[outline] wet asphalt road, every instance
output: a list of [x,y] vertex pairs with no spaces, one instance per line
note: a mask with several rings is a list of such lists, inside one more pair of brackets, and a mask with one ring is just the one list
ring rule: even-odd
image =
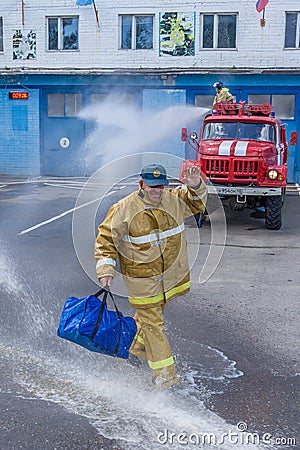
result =
[[[209,248],[210,236],[210,223],[206,221],[201,230],[200,252],[192,271],[192,290],[184,302],[176,300],[166,309],[167,328],[172,330],[170,339],[174,348],[191,359],[196,358],[188,342],[195,341],[216,348],[235,361],[244,375],[221,386],[223,394],[213,395],[206,399],[207,405],[231,423],[246,422],[250,431],[267,432],[284,439],[297,438],[299,418],[299,305],[300,279],[300,194],[296,191],[288,194],[284,207],[284,225],[280,231],[266,231],[263,218],[252,217],[249,211],[237,212],[226,211],[228,234],[223,257],[213,276],[204,284],[198,284],[199,269]],[[45,312],[50,306],[52,315],[58,320],[64,298],[75,292],[82,296],[94,290],[96,286],[86,275],[77,260],[72,241],[71,213],[22,235],[18,233],[74,207],[80,184],[63,185],[60,180],[39,180],[24,184],[22,179],[0,178],[0,245],[3,250],[2,269],[11,282],[19,279],[22,286],[44,296]],[[117,443],[103,439],[85,418],[71,413],[50,402],[38,400],[19,385],[15,377],[13,364],[3,357],[1,381],[1,449],[71,449],[101,449],[120,448]],[[30,334],[18,330],[19,319],[18,312],[11,304],[10,297],[16,287],[4,284],[1,294],[1,333],[3,342],[30,341]],[[133,188],[126,188],[108,197],[97,217],[99,223],[110,204]],[[190,248],[197,245],[197,229],[190,224],[187,231]],[[207,381],[208,388],[218,389],[218,381]],[[48,341],[41,340],[40,346],[47,349]],[[283,445],[282,448],[297,448],[297,445]],[[123,302],[122,309],[129,311]]]

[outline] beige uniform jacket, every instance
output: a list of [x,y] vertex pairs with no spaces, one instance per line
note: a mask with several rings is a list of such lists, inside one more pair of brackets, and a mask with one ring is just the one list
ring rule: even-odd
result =
[[96,269],[98,278],[114,275],[117,258],[127,289],[131,305],[136,308],[156,306],[188,291],[190,287],[190,278],[184,227],[184,219],[189,216],[204,211],[207,195],[206,186],[203,181],[197,190],[183,186],[179,188],[163,190],[161,201],[158,205],[151,203],[146,191],[139,189],[112,206],[105,219],[98,228],[98,234],[95,244]]
[[233,95],[230,93],[228,88],[223,88],[215,95],[213,103],[214,104],[218,102],[232,102],[234,99]]

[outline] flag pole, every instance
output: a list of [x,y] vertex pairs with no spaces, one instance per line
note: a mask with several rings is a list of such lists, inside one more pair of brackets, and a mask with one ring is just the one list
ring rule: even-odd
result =
[[265,25],[265,7],[263,10],[263,16],[260,21],[261,28],[262,27],[266,26]]
[[95,4],[95,0],[93,0],[93,4],[95,13],[96,21],[99,28],[100,28],[99,22],[98,11]]
[[24,0],[22,0],[22,24],[24,27]]

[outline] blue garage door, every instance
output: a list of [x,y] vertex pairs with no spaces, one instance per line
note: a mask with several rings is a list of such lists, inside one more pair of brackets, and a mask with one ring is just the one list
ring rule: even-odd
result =
[[45,91],[42,94],[41,104],[43,105],[42,112],[42,121],[41,125],[42,133],[41,160],[41,175],[64,176],[83,176],[85,173],[85,165],[83,149],[83,144],[85,136],[85,123],[78,116],[82,108],[82,93],[68,91],[62,92],[62,88],[59,92]]

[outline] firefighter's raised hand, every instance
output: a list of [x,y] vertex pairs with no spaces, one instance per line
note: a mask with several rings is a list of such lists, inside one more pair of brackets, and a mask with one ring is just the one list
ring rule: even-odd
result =
[[184,177],[184,181],[187,185],[187,186],[191,187],[191,188],[200,186],[202,179],[201,180],[200,169],[196,166],[189,166],[186,172],[186,176]]

